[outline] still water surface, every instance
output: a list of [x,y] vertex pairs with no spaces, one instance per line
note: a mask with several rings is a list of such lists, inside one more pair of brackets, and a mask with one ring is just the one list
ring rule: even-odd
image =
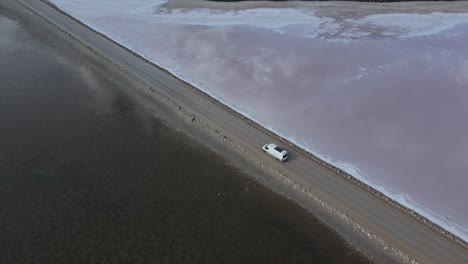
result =
[[66,53],[48,43],[49,36],[38,36],[31,23],[24,25],[13,11],[0,6],[0,263],[367,263],[366,259],[345,245],[339,237],[297,206],[267,190],[197,142],[175,131],[153,117],[152,113],[135,103],[110,76],[95,73],[78,61],[69,59]]

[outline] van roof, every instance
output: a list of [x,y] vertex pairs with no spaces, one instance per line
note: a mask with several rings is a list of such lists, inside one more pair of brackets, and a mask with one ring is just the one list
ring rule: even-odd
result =
[[282,151],[283,153],[283,149],[281,149],[281,148],[277,146],[273,148],[275,149],[275,150],[281,153]]

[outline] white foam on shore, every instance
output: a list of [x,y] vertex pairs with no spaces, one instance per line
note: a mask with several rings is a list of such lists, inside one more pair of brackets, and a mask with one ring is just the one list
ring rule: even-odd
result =
[[173,24],[212,26],[248,25],[260,28],[273,29],[280,28],[285,26],[301,24],[307,24],[316,27],[321,23],[321,20],[317,17],[311,15],[310,12],[303,12],[293,9],[258,8],[253,10],[237,11],[218,11],[210,9],[197,9],[196,11],[174,10],[170,11],[162,8],[161,9],[157,9],[151,19],[155,19],[158,23]]
[[[346,19],[342,21],[332,17],[317,16],[312,9],[286,8],[259,8],[231,11],[204,8],[194,9],[168,9],[162,6],[168,0],[153,0],[121,1],[101,0],[97,1],[85,0],[70,1],[62,0],[51,0],[66,11],[72,14],[82,14],[89,19],[111,16],[129,17],[151,23],[209,26],[222,26],[245,25],[272,30],[277,33],[284,35],[286,27],[295,25],[304,27],[304,38],[319,38],[324,35],[328,35],[327,39],[334,41],[338,40],[347,42],[371,34],[377,27],[382,35],[389,37],[406,38],[436,34],[462,23],[468,23],[468,13],[447,13],[435,12],[427,14],[407,13],[397,13],[369,15],[359,19]],[[93,8],[89,8],[91,4]]]
[[157,6],[167,1],[142,0],[136,1],[99,1],[83,0],[70,2],[65,0],[52,0],[57,5],[94,29],[107,36],[157,65],[167,70],[176,76],[186,81],[242,114],[323,160],[345,171],[404,206],[417,212],[465,241],[468,241],[468,230],[453,222],[449,217],[436,214],[429,209],[420,205],[412,199],[410,194],[401,193],[377,181],[352,164],[336,160],[320,152],[303,142],[298,142],[285,131],[280,131],[257,119],[249,113],[240,109],[235,104],[211,93],[200,83],[191,79],[189,73],[184,73],[175,67],[155,61],[156,56],[147,55],[135,50],[130,41],[120,36],[116,36],[109,31],[93,23],[94,18],[104,16],[117,16],[130,17],[153,24],[173,24],[215,26],[246,25],[272,30],[276,32],[287,33],[286,27],[293,25],[303,25],[310,27],[309,34],[303,37],[312,38],[319,37],[323,34],[340,32],[330,40],[336,38],[348,41],[353,37],[366,36],[368,27],[381,27],[383,35],[400,38],[408,38],[436,34],[451,28],[460,23],[466,23],[468,19],[468,14],[454,14],[434,13],[421,15],[417,14],[384,14],[372,15],[359,19],[347,19],[348,27],[344,28],[342,23],[333,18],[318,18],[312,12],[292,9],[256,9],[241,11],[222,11],[206,9],[188,10],[168,10]]
[[388,14],[370,15],[360,20],[356,20],[355,23],[363,25],[368,24],[379,26],[383,28],[392,29],[387,31],[386,35],[394,35],[407,38],[429,35],[433,35],[448,29],[452,28],[457,25],[463,23],[468,23],[468,13],[449,13],[434,12],[429,14]]

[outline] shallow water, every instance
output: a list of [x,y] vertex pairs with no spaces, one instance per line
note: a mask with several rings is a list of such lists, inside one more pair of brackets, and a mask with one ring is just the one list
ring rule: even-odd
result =
[[[0,8],[0,240],[0,263],[7,263],[308,263],[369,263],[362,256],[345,245],[339,237],[299,207],[267,190],[200,144],[164,125],[125,93],[126,83],[113,81],[112,73],[103,74],[92,71],[81,56],[60,50],[60,40],[52,36],[39,36],[40,25],[25,23],[2,4]],[[79,56],[83,63],[68,58]]]
[[331,163],[341,168],[402,204],[422,214],[443,227],[466,240],[468,233],[467,187],[468,127],[462,120],[468,119],[468,53],[466,47],[468,40],[468,6],[463,3],[401,3],[395,4],[290,2],[286,3],[217,3],[202,1],[155,1],[151,0],[123,1],[109,9],[106,1],[85,1],[78,3],[53,0],[65,10],[96,29],[210,94],[237,110]]

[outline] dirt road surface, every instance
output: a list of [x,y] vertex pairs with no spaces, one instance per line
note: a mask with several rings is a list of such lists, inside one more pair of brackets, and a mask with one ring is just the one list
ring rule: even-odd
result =
[[468,263],[468,249],[462,245],[449,239],[425,225],[407,213],[393,206],[369,192],[300,153],[290,150],[290,160],[285,163],[280,163],[272,159],[263,153],[261,148],[263,144],[272,142],[282,145],[278,140],[253,126],[238,116],[199,93],[183,81],[177,79],[166,72],[134,55],[118,45],[93,31],[41,1],[37,0],[18,0],[28,6],[37,13],[75,37],[90,48],[110,59],[130,73],[152,84],[155,90],[168,98],[230,139],[243,146],[246,150],[261,158],[272,167],[321,198],[333,207],[346,214],[356,222],[368,228],[375,235],[380,237],[393,246],[398,248],[420,263]]

